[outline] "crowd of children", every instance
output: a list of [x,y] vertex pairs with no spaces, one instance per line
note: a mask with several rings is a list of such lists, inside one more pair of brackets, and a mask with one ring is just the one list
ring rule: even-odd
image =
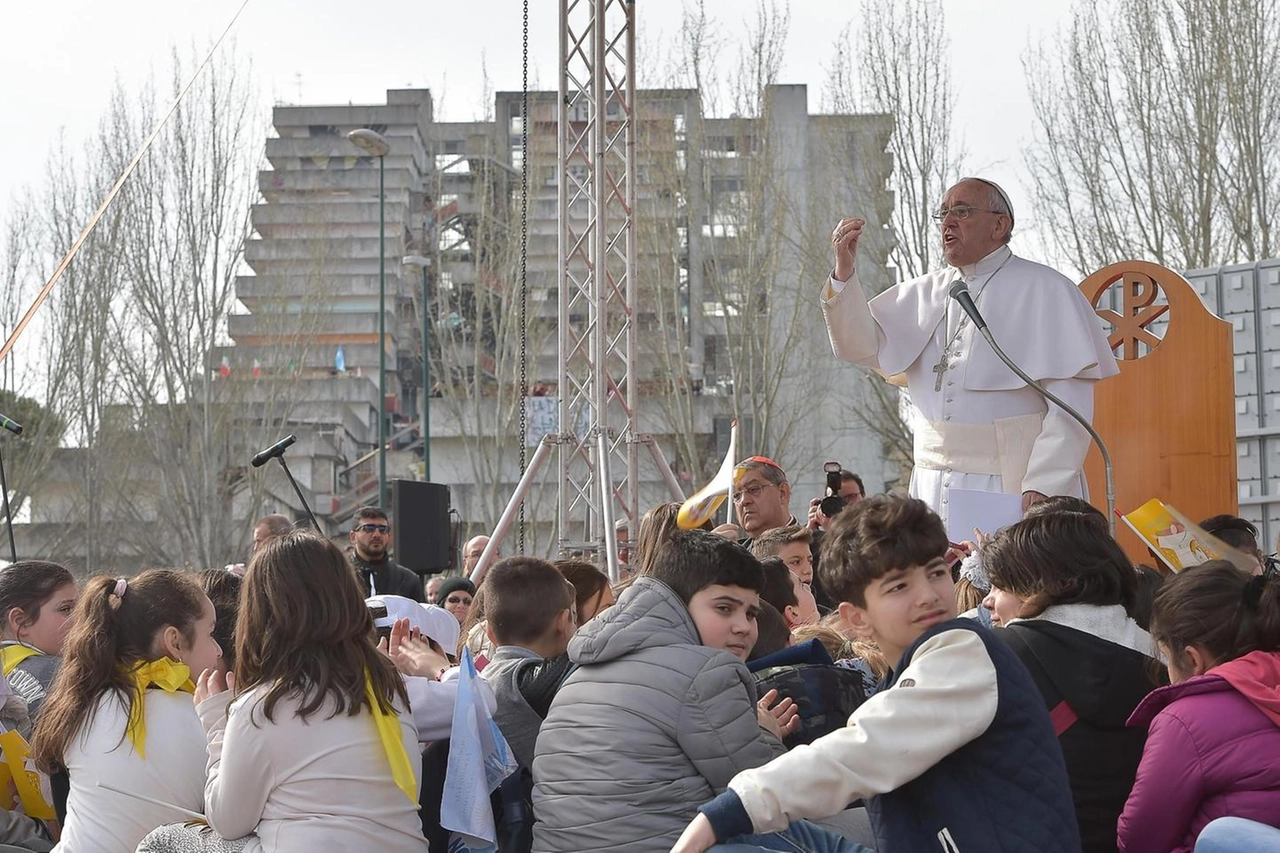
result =
[[[1280,850],[1280,579],[1218,560],[1168,576],[1136,570],[1110,535],[1104,517],[1079,500],[1051,499],[972,549],[956,580],[941,520],[917,499],[872,497],[834,517],[823,536],[816,573],[806,527],[764,531],[746,548],[711,531],[677,531],[674,504],[655,508],[640,527],[635,575],[616,587],[590,562],[514,556],[492,566],[479,588],[456,581],[441,590],[446,608],[385,594],[367,601],[348,557],[330,541],[298,531],[263,542],[245,573],[148,570],[136,576],[77,578],[54,562],[22,561],[0,571],[1,656],[8,691],[0,701],[0,724],[30,748],[34,801],[16,776],[0,820],[0,850],[123,853],[368,850],[443,851],[463,828],[441,817],[452,739],[463,689],[492,720],[517,769],[493,794],[494,841],[502,853],[674,853],[996,851],[1171,853]],[[481,673],[474,684],[456,664],[468,647]],[[1216,527],[1231,536],[1245,528],[1225,516]]]

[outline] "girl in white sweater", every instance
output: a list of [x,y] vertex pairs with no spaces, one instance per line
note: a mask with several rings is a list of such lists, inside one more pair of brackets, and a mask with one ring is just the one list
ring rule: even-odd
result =
[[151,851],[378,851],[382,853],[426,853],[418,812],[420,756],[404,686],[391,661],[377,651],[372,618],[355,575],[342,552],[329,541],[302,531],[272,540],[255,555],[244,577],[235,638],[236,673],[202,675],[196,692],[197,710],[208,737],[206,815],[212,830],[171,825],[151,834],[140,849]]
[[[67,815],[57,850],[63,853],[131,853],[149,830],[203,810],[204,737],[191,700],[195,688],[190,675],[215,666],[222,651],[214,639],[214,607],[191,576],[168,570],[150,570],[132,579],[97,576],[88,580],[78,601],[63,652],[63,662],[36,725],[31,754],[45,773],[65,768],[71,781]],[[170,805],[161,805],[99,787],[98,782]]]

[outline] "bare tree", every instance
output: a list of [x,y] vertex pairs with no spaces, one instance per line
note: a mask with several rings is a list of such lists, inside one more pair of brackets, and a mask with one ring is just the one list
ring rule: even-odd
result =
[[[119,290],[123,267],[117,247],[121,226],[120,211],[111,208],[85,243],[43,309],[41,344],[48,356],[41,380],[43,397],[65,425],[68,444],[41,473],[31,509],[32,530],[49,531],[35,543],[40,553],[93,569],[113,565],[118,537],[112,530],[113,502],[124,499],[134,478],[127,475],[128,461],[111,439],[107,424],[111,408],[119,399],[115,326],[125,306]],[[94,153],[95,142],[88,143],[84,155],[76,158],[60,145],[46,167],[46,183],[38,199],[40,273],[43,281],[69,248],[115,176]]]
[[654,19],[642,15],[638,20],[639,26],[637,55],[645,60],[637,64],[638,88],[646,89],[675,87],[692,89],[700,94],[703,114],[719,116],[728,96],[725,90],[727,81],[719,72],[722,56],[730,41],[720,22],[708,14],[705,0],[695,0],[683,6],[678,29],[675,35],[652,29]]
[[757,1],[754,20],[748,24],[745,35],[738,47],[738,73],[729,75],[732,98],[735,113],[744,116],[764,116],[767,110],[765,97],[768,87],[776,83],[783,64],[790,24],[790,5],[785,3],[780,9],[775,2]]
[[[429,253],[435,257],[436,277],[429,315],[433,320],[433,405],[456,427],[469,475],[461,480],[472,485],[454,497],[467,508],[468,520],[486,532],[493,530],[519,476],[520,402],[548,372],[547,353],[554,353],[553,325],[543,313],[546,289],[530,269],[528,326],[522,338],[520,302],[520,181],[494,134],[470,134],[465,152],[441,162],[435,177],[435,229],[428,232]],[[551,521],[555,513],[554,486],[535,487],[527,499],[526,552],[543,554],[555,543]],[[555,161],[555,136],[529,133],[530,223],[536,222],[537,177],[551,170]],[[531,121],[547,127],[545,112],[555,109],[553,100],[530,98]],[[519,368],[522,346],[527,360],[527,381],[522,385]],[[554,482],[548,470],[541,479],[544,484]]]
[[890,255],[904,280],[935,270],[942,261],[937,229],[929,215],[958,175],[964,153],[951,128],[956,103],[947,57],[950,45],[942,4],[936,0],[869,0],[863,6],[859,27],[847,26],[837,39],[824,94],[824,103],[836,112],[884,113],[893,117],[894,130],[889,149],[895,162],[891,185],[896,198],[893,216],[898,245]]
[[1227,106],[1227,142],[1229,153],[1218,165],[1224,205],[1243,258],[1258,259],[1280,255],[1280,132],[1280,87],[1275,84],[1274,72],[1280,65],[1280,5],[1273,0],[1226,0],[1223,15],[1236,37],[1231,38],[1226,60],[1227,87],[1231,97]]
[[[668,61],[667,90],[648,94],[640,107],[639,149],[648,157],[637,170],[649,179],[641,184],[637,220],[640,269],[648,286],[643,300],[655,310],[642,315],[642,364],[653,366],[652,404],[662,413],[662,431],[674,438],[677,469],[695,482],[704,479],[721,460],[709,419],[737,417],[743,428],[743,446],[753,452],[781,454],[798,470],[816,470],[823,438],[815,436],[814,402],[822,399],[829,355],[812,292],[829,268],[825,236],[829,226],[831,193],[822,184],[833,174],[847,174],[851,122],[845,117],[818,117],[798,126],[789,116],[796,103],[777,101],[793,94],[775,86],[788,24],[788,13],[762,4],[742,43],[722,41],[723,27],[709,21],[701,4],[686,15],[682,35],[683,61]],[[703,63],[729,46],[738,54],[737,71],[721,75],[736,114],[717,119],[708,108],[708,91],[696,88],[708,75]],[[883,176],[868,168],[873,194],[882,192]],[[884,147],[868,161],[881,165]]]
[[[887,260],[896,267],[898,281],[917,277],[937,268],[942,262],[937,228],[930,215],[949,186],[959,177],[964,150],[951,129],[956,100],[948,61],[949,43],[943,6],[938,0],[870,0],[863,5],[859,24],[846,26],[835,42],[835,54],[827,70],[824,104],[836,112],[868,112],[889,116],[893,128],[887,148],[894,161],[890,185],[896,200],[891,214],[896,240],[888,249]],[[847,407],[849,417],[882,438],[887,457],[900,461],[900,485],[908,478],[912,457],[912,437],[899,388],[870,373],[864,385],[866,397],[854,397]],[[875,157],[878,153],[872,145],[857,153],[862,157]],[[859,212],[851,208],[835,215],[849,215]]]
[[[65,423],[35,398],[56,361],[43,355],[38,329],[22,337],[0,367],[0,412],[24,426],[22,440],[16,441],[4,434],[0,440],[12,508],[17,514],[44,472],[65,433]],[[23,196],[10,205],[0,244],[0,338],[8,339],[39,288],[39,271],[35,264],[39,237],[37,221],[30,196]]]
[[[298,394],[288,376],[239,376],[236,384],[219,381],[219,354],[228,345],[227,320],[235,304],[235,283],[250,230],[249,212],[256,195],[257,148],[265,134],[246,65],[231,55],[216,60],[206,68],[141,166],[120,208],[125,223],[120,240],[130,313],[119,324],[123,401],[129,411],[128,427],[141,459],[155,477],[156,499],[144,512],[155,513],[168,534],[155,557],[163,563],[211,566],[224,562],[246,543],[248,525],[234,499],[238,490],[247,490],[260,500],[261,479],[246,480],[242,473],[249,448],[277,430]],[[117,97],[112,116],[113,132],[106,145],[110,162],[120,163],[155,120],[155,97],[146,92],[135,105]],[[191,66],[175,52],[165,96],[175,96]],[[246,386],[257,379],[258,389],[252,394]]]
[[[92,567],[135,566],[140,558],[153,565],[215,565],[242,551],[248,535],[244,517],[262,497],[261,478],[249,484],[240,473],[249,448],[276,432],[299,392],[292,376],[263,377],[260,393],[218,382],[217,352],[228,346],[227,319],[235,305],[234,282],[241,265],[262,125],[244,67],[232,57],[216,60],[205,70],[131,180],[78,255],[47,307],[42,343],[50,353],[42,391],[65,426],[69,443],[46,473],[32,521],[60,526],[65,535],[44,539],[44,552],[80,556]],[[60,257],[156,120],[156,91],[148,85],[133,100],[118,88],[98,133],[79,160],[62,153],[51,162],[40,205],[41,253],[50,265]],[[175,55],[165,97],[174,97],[191,67]]]
[[1056,224],[1048,233],[1055,250],[1078,269],[1087,270],[1138,254],[1182,270],[1280,254],[1275,225],[1280,211],[1280,141],[1273,129],[1280,116],[1280,97],[1271,79],[1280,47],[1280,8],[1271,0],[1081,0],[1069,26],[1052,47],[1030,51],[1024,62],[1037,120],[1037,143],[1026,155],[1037,209]]

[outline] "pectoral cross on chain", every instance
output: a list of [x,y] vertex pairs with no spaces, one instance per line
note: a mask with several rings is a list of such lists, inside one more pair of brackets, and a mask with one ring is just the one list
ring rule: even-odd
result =
[[939,362],[932,367],[932,371],[936,374],[935,386],[934,387],[935,392],[940,392],[942,388],[943,376],[947,372],[948,368],[947,360],[948,354],[944,352]]

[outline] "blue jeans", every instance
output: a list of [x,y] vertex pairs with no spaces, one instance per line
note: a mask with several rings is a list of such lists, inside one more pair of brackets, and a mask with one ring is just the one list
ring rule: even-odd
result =
[[759,853],[763,851],[781,851],[785,853],[874,853],[868,848],[806,821],[797,821],[781,832],[775,833],[739,836],[727,842],[711,847],[706,853]]
[[1280,830],[1262,823],[1235,817],[1225,817],[1211,821],[1200,834],[1195,845],[1195,853],[1273,853],[1280,848]]

